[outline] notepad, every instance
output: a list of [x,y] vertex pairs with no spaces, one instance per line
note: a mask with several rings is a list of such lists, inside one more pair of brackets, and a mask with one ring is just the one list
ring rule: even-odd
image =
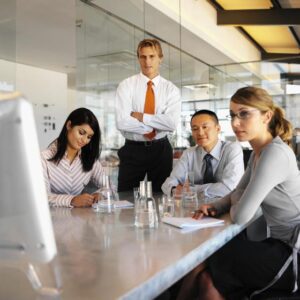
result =
[[115,208],[130,208],[134,207],[134,204],[126,200],[118,200],[120,201],[115,201]]
[[190,217],[183,218],[177,217],[163,217],[161,222],[180,228],[184,229],[187,228],[198,228],[196,229],[202,228],[206,228],[211,227],[220,226],[224,225],[224,220],[214,218],[210,217],[204,217],[200,219],[197,220]]

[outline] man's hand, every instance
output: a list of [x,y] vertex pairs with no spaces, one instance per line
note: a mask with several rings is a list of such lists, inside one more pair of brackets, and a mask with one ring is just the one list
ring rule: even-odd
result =
[[143,113],[137,112],[131,112],[131,117],[136,118],[138,121],[143,122]]
[[182,194],[184,192],[189,192],[190,190],[190,185],[188,181],[187,181],[182,185],[183,184],[178,184],[175,188],[174,186],[174,190],[176,190],[176,192],[174,193],[178,194]]
[[180,194],[181,195],[183,191],[183,185],[179,184],[175,187],[175,192],[178,196]]
[[188,178],[187,178],[182,187],[182,190],[186,192],[190,192],[191,191],[190,187],[190,183]]

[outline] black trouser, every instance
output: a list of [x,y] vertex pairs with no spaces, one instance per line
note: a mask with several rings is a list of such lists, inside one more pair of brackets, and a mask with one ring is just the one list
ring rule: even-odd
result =
[[149,142],[138,142],[126,140],[125,145],[119,149],[118,154],[120,161],[118,181],[118,191],[128,191],[139,186],[139,182],[143,180],[146,174],[148,181],[152,181],[153,191],[157,192],[161,192],[161,186],[165,180],[170,174],[172,167],[173,153],[172,148],[167,138],[167,137]]
[[[253,241],[245,240],[237,236],[208,259],[208,269],[212,277],[215,286],[218,290],[226,299],[235,300],[241,300],[243,296],[251,294],[253,291],[258,290],[266,286],[274,277],[278,272],[288,257],[291,253],[291,247],[279,240],[271,238],[261,241]],[[291,291],[294,284],[292,268],[291,264],[283,275],[270,289],[275,290],[287,290]]]

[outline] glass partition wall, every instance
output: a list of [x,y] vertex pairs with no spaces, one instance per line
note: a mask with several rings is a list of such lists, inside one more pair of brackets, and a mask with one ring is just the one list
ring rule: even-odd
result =
[[190,118],[194,111],[203,108],[215,110],[220,119],[222,129],[221,138],[231,140],[235,139],[227,119],[229,98],[239,87],[250,85],[262,86],[272,94],[276,102],[286,110],[286,114],[295,127],[300,127],[300,93],[299,64],[292,62],[250,62],[237,64],[210,66],[189,53],[187,45],[190,33],[181,27],[181,10],[182,0],[173,0],[168,3],[168,9],[163,13],[154,8],[155,2],[143,0],[92,0],[80,0],[66,1],[62,6],[60,0],[43,1],[35,0],[22,1],[12,0],[2,0],[0,15],[0,91],[9,91],[18,90],[25,94],[34,106],[40,144],[41,149],[45,148],[59,133],[67,114],[76,107],[85,106],[93,110],[98,117],[103,134],[103,159],[118,159],[115,155],[111,156],[124,142],[123,138],[117,130],[115,122],[115,94],[118,84],[127,77],[139,72],[139,66],[136,55],[136,48],[139,41],[146,37],[157,37],[162,43],[164,55],[161,71],[162,76],[172,81],[181,91],[182,108],[181,121],[175,133],[169,137],[174,148],[188,147],[191,143]]
[[[235,140],[230,123],[226,118],[229,113],[229,100],[231,96],[238,88],[249,85],[261,86],[269,91],[277,103],[286,110],[286,114],[296,128],[300,126],[299,78],[291,78],[287,75],[291,72],[299,74],[299,65],[290,63],[268,62],[249,62],[245,63],[210,66],[183,50],[182,44],[187,40],[186,31],[181,28],[180,12],[182,3],[178,0],[172,1],[172,13],[167,16],[157,11],[144,0],[118,1],[118,5],[112,4],[104,0],[95,0],[92,4],[87,1],[77,1],[77,81],[78,100],[81,105],[89,107],[95,112],[100,121],[103,134],[104,156],[108,157],[111,152],[121,147],[124,142],[123,138],[116,128],[115,121],[115,94],[118,84],[124,79],[138,72],[139,67],[136,55],[136,48],[139,41],[146,37],[157,38],[161,41],[164,55],[161,71],[162,76],[172,81],[181,91],[182,108],[181,121],[177,128],[176,132],[169,137],[174,148],[184,148],[193,144],[190,128],[190,116],[198,109],[210,109],[215,111],[220,118],[221,130],[221,138],[225,140]],[[249,144],[243,143],[244,147],[248,148]]]
[[123,1],[118,1],[118,5],[111,6],[107,1],[96,0],[93,4],[77,1],[77,81],[78,101],[81,105],[91,108],[100,120],[103,136],[103,155],[109,159],[111,152],[121,147],[125,141],[116,128],[115,119],[115,95],[118,84],[124,79],[140,71],[136,53],[137,44],[144,38],[157,38],[161,41],[164,55],[160,70],[161,75],[172,82],[181,90],[182,98],[182,112],[181,121],[175,133],[169,137],[174,148],[189,147],[191,139],[190,126],[190,117],[196,109],[205,108],[213,108],[213,104],[209,99],[209,66],[185,52],[181,51],[181,43],[183,36],[180,24],[180,0],[173,0],[174,17],[170,18],[157,11],[144,0],[126,1],[126,7]]

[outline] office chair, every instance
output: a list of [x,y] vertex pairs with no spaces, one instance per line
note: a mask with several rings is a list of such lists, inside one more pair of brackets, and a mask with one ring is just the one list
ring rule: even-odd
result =
[[291,292],[282,291],[278,290],[279,291],[267,291],[252,298],[254,300],[300,300],[300,292],[298,291],[295,293],[291,294]]
[[[294,229],[291,240],[290,240],[289,244],[291,247],[291,254],[285,262],[282,267],[277,274],[273,279],[267,286],[260,290],[253,292],[250,297],[251,300],[300,300],[300,290],[298,284],[299,280],[298,279],[298,255],[300,251],[300,223]],[[285,291],[267,290],[270,288],[278,281],[290,265],[292,265],[294,276],[294,290],[293,288],[294,293],[291,291]]]
[[243,154],[244,168],[246,169],[250,156],[253,150],[249,149],[243,149]]

